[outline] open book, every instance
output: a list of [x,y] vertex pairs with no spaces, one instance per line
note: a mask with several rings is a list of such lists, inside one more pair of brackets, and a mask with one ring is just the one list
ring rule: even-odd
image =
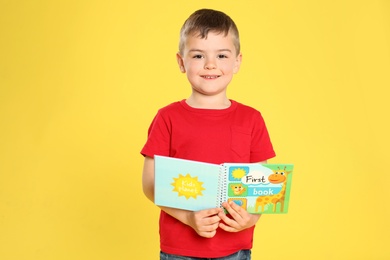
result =
[[262,214],[267,213],[271,214],[282,213],[287,213],[289,204],[291,180],[293,168],[293,164],[271,164],[249,163],[234,163],[214,164],[155,155],[155,204],[157,205],[195,211],[211,208],[221,207],[222,202],[229,201],[233,201],[252,214]]

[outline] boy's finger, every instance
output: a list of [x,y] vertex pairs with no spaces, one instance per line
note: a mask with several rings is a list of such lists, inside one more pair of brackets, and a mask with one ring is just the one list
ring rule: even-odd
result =
[[220,208],[214,208],[212,209],[208,209],[206,213],[207,216],[217,215],[221,210]]
[[242,212],[243,208],[236,204],[235,202],[231,201],[228,203],[231,207],[232,208],[234,208],[232,209],[241,215],[240,213]]

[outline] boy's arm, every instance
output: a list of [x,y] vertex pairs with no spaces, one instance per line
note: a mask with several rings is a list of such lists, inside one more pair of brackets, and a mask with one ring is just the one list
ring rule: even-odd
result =
[[164,211],[181,222],[191,227],[196,231],[198,235],[203,237],[210,238],[214,236],[219,225],[220,217],[217,215],[223,210],[219,208],[215,208],[197,211],[190,211],[173,208],[163,207],[159,207]]
[[[164,211],[181,222],[191,227],[201,236],[210,238],[214,236],[218,227],[220,219],[218,215],[222,210],[218,208],[203,210],[194,212],[190,211],[173,208],[165,207],[159,207]],[[153,202],[154,202],[154,159],[146,156],[144,161],[144,165],[142,179],[143,191],[147,198]]]
[[142,177],[142,181],[143,191],[145,195],[150,201],[154,202],[154,159],[150,157],[146,156],[145,155]]

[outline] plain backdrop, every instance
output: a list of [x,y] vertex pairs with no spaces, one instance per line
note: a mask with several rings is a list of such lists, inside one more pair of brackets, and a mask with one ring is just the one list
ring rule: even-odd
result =
[[269,162],[295,163],[289,213],[284,215],[264,215],[258,223],[255,233],[253,259],[390,259],[390,249],[388,245],[389,224],[390,174],[389,142],[390,2],[385,0],[271,1],[255,0],[171,1],[93,1],[89,0],[51,1],[0,0],[0,259],[9,260],[92,260],[158,259],[159,246],[158,227],[158,209],[142,194],[141,181],[143,158],[139,153],[146,140],[149,124],[160,107],[189,96],[190,87],[184,74],[180,74],[175,57],[178,48],[179,30],[185,19],[198,8],[212,8],[227,12],[236,22],[240,31],[244,63],[228,89],[228,97],[259,109],[265,118],[277,156]]

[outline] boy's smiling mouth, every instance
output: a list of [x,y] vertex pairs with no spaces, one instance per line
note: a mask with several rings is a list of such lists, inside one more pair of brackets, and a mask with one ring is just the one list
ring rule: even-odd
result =
[[215,79],[221,77],[218,75],[202,75],[201,77],[205,79]]

